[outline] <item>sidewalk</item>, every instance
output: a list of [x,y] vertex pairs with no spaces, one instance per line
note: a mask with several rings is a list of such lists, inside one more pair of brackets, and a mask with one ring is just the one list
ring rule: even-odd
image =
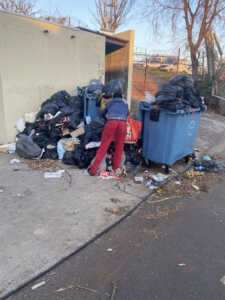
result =
[[[0,297],[51,266],[64,257],[68,255],[121,217],[121,215],[133,207],[145,196],[149,193],[148,189],[142,185],[134,184],[132,180],[127,178],[119,182],[114,180],[103,180],[96,177],[90,177],[82,170],[65,166],[59,163],[56,168],[67,170],[61,179],[44,179],[44,170],[32,170],[25,161],[17,165],[10,165],[10,161],[16,155],[8,155],[0,153],[0,159],[1,171],[0,184],[2,191],[0,195],[0,223],[1,227],[0,262],[1,267],[0,280]],[[201,121],[201,126],[197,143],[197,148],[208,155],[217,154],[220,158],[225,160],[225,118],[214,114],[205,113]],[[185,164],[179,164],[179,168],[186,168]]]

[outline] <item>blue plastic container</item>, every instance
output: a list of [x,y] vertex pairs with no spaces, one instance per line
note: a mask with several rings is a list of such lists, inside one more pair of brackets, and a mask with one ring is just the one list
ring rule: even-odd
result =
[[160,110],[158,122],[150,119],[150,112],[153,108],[152,106],[142,100],[139,105],[138,119],[143,122],[142,132],[143,146],[143,156],[156,163],[171,165],[180,159],[192,154],[194,150],[195,143],[197,136],[202,112],[200,108],[188,113],[182,110],[175,112],[164,110]]
[[92,119],[100,117],[99,116],[99,107],[97,105],[97,98],[95,94],[90,94],[86,92],[88,91],[84,91],[83,95],[84,105],[84,119],[85,121],[87,116],[88,117]]

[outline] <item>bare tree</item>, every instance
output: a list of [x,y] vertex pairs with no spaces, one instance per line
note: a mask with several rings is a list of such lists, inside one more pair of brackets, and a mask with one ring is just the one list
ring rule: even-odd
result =
[[135,2],[135,0],[95,0],[96,9],[95,18],[97,22],[100,26],[100,28],[108,31],[115,32],[118,28],[121,25],[125,23],[127,18],[130,13],[133,6]]
[[198,73],[198,53],[199,49],[203,42],[206,36],[216,22],[222,19],[225,15],[225,0],[145,0],[145,11],[148,15],[145,16],[151,19],[155,30],[158,30],[160,25],[170,24],[174,33],[179,27],[179,31],[186,32],[186,37],[188,42],[191,60],[192,62],[192,70],[193,76],[196,80]]
[[0,10],[6,11],[23,15],[33,17],[35,17],[39,12],[40,11],[36,10],[36,2],[33,0],[0,0]]
[[225,62],[223,58],[223,52],[219,42],[219,40],[216,34],[216,33],[211,30],[207,33],[207,34],[205,38],[205,44],[207,59],[208,71],[208,75],[211,85],[211,94],[213,95],[217,94],[218,88],[218,83],[222,75],[224,74],[225,70]]
[[60,15],[56,16],[52,15],[53,16],[48,15],[46,16],[41,16],[40,19],[53,23],[56,23],[57,24],[66,26],[71,27],[71,17],[69,16],[58,16]]
[[72,16],[72,17],[69,15],[63,15],[60,8],[55,8],[54,11],[49,11],[41,15],[39,18],[46,21],[73,28],[74,27],[78,26],[82,26],[88,28],[88,24],[87,24],[81,20]]

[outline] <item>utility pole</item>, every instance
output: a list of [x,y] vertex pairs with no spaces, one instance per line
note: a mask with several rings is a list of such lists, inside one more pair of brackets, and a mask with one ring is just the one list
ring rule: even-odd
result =
[[177,74],[179,71],[180,57],[180,47],[178,51],[177,64]]
[[147,49],[145,49],[145,75],[144,86],[145,89],[146,85],[147,73],[147,65],[148,61],[147,56]]

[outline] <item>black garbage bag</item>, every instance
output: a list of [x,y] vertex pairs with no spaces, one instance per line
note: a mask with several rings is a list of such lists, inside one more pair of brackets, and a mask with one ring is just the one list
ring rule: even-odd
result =
[[186,110],[188,108],[182,100],[176,100],[172,101],[164,101],[160,103],[160,108],[166,110],[172,111],[173,112],[177,112],[179,110]]
[[194,108],[197,108],[201,106],[202,104],[202,100],[198,92],[196,92],[194,88],[188,87],[186,88],[184,88],[184,102]]
[[80,123],[82,122],[83,118],[83,114],[78,111],[76,111],[71,114],[73,115],[70,115],[67,122],[65,122],[65,125],[70,129],[75,130]]
[[121,97],[123,93],[123,85],[121,80],[119,79],[112,79],[104,86],[102,91],[104,94],[104,98],[112,98],[113,96],[118,97],[116,96]]
[[65,152],[63,156],[63,163],[69,165],[76,165],[76,162],[74,158],[74,152]]
[[38,113],[36,119],[37,120],[41,118],[43,119],[45,114],[50,114],[54,116],[57,112],[62,110],[65,106],[69,105],[71,98],[71,96],[65,91],[60,91],[52,95],[50,99],[48,99],[42,103],[41,108],[41,109]]
[[58,145],[52,144],[48,144],[47,146],[46,144],[45,150],[42,157],[44,159],[49,159],[54,160],[58,159],[57,146]]
[[57,92],[51,96],[51,101],[54,103],[60,108],[67,104],[69,104],[71,96],[69,93],[64,90]]
[[80,169],[87,168],[90,164],[93,158],[95,157],[97,150],[96,148],[87,150],[85,150],[83,146],[79,144],[80,145],[76,145],[75,150],[72,152],[65,152],[63,157],[63,161],[65,164],[74,165],[78,166]]
[[89,125],[87,127],[85,131],[85,133],[82,137],[78,137],[81,138],[84,145],[88,144],[88,143],[93,141],[97,142],[101,140],[101,137],[103,129],[105,124],[105,120],[103,119],[93,119]]
[[39,112],[38,113],[36,117],[36,121],[37,120],[40,118],[42,118],[43,119],[45,114],[50,114],[54,116],[59,110],[59,107],[54,103],[50,103],[50,102],[45,105],[43,105],[43,106]]
[[138,145],[136,144],[125,144],[124,146],[125,156],[126,154],[126,159],[125,164],[129,163],[128,162],[134,165],[138,165],[141,161],[141,157],[138,152],[139,150]]
[[26,135],[23,135],[21,134],[18,139],[16,143],[16,153],[21,157],[28,159],[36,158],[40,156],[42,151],[40,147],[30,138]]
[[60,112],[61,110],[61,112],[60,116],[62,117],[72,115],[70,114],[74,113],[75,110],[73,106],[71,105],[65,105],[61,108]]
[[177,75],[173,77],[169,80],[169,84],[179,86],[183,88],[187,88],[189,87],[193,88],[194,86],[194,82],[192,77],[187,75]]
[[80,154],[80,159],[81,160],[77,161],[77,165],[80,169],[87,168],[90,164],[93,159],[96,155],[97,149],[95,148],[90,149],[86,150],[83,150],[81,147],[79,150],[79,147],[75,147],[75,159],[77,153],[77,158],[78,158]]
[[182,88],[178,86],[174,86],[169,84],[165,84],[163,85],[162,85],[157,93],[156,92],[155,99],[157,103],[160,103],[166,101],[174,101],[174,100],[182,98],[183,94],[183,90]]
[[103,87],[103,85],[101,81],[102,80],[94,79],[90,81],[87,88],[87,92],[89,93],[93,93],[98,94],[98,95],[102,93]]
[[34,128],[34,123],[32,123],[26,122],[25,124],[25,128],[22,133],[23,134],[28,135],[29,136],[31,132]]
[[44,131],[39,131],[35,132],[33,136],[32,137],[33,142],[37,144],[40,148],[45,148],[49,142],[49,137],[48,132],[43,130]]
[[82,113],[83,113],[84,109],[84,103],[82,98],[77,96],[73,96],[73,98],[72,96],[70,100],[70,104],[74,109],[74,111],[78,111]]
[[48,144],[57,144],[57,142],[61,139],[63,135],[62,136],[62,132],[61,128],[57,127],[51,126],[49,133],[49,137]]

